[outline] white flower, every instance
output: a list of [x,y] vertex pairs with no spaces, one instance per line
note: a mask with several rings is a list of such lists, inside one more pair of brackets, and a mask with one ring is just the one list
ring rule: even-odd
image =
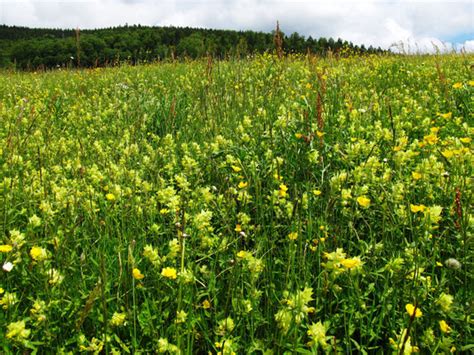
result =
[[10,272],[13,268],[14,265],[10,262],[7,262],[3,264],[3,270],[6,272]]
[[461,268],[461,264],[457,259],[453,258],[450,258],[445,261],[446,268],[447,267],[452,269],[456,269],[456,270]]

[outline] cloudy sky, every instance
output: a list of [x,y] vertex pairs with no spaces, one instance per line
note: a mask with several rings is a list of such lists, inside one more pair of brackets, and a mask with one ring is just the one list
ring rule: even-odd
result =
[[298,0],[291,1],[277,0],[119,0],[0,0],[0,23],[4,24],[37,27],[72,28],[96,28],[128,24],[136,24],[166,26],[170,25],[243,30],[271,31],[279,19],[281,29],[287,34],[297,32],[306,36],[342,38],[358,44],[373,45],[388,48],[395,43],[403,42],[405,47],[415,51],[433,51],[433,44],[440,48],[463,48],[474,52],[474,0]]

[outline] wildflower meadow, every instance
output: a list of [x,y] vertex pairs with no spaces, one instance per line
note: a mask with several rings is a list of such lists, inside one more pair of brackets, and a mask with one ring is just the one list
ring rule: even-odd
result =
[[474,56],[466,54],[401,56],[393,55],[339,56],[286,55],[263,54],[245,59],[218,61],[211,58],[112,68],[76,69],[36,72],[0,71],[0,353],[70,353],[271,354],[466,353],[474,351],[473,316],[473,170]]

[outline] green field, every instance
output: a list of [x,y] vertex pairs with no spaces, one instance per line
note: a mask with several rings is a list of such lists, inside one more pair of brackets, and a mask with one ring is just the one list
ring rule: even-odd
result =
[[474,55],[463,55],[326,58],[291,56],[280,59],[268,54],[245,60],[167,63],[144,66],[30,73],[0,72],[0,264],[0,348],[2,353],[151,353],[156,352],[217,354],[270,353],[433,353],[468,352],[474,350],[473,317],[473,171]]

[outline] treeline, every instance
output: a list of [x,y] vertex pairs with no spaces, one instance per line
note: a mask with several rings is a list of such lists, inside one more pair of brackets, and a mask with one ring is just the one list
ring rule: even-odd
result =
[[[125,26],[102,29],[86,30],[41,29],[0,25],[0,66],[21,69],[29,69],[61,67],[89,67],[114,65],[124,62],[134,64],[166,59],[197,58],[208,55],[220,58],[231,56],[242,56],[274,50],[274,34],[251,31],[240,31],[169,27]],[[378,48],[359,46],[341,39],[323,38],[316,39],[294,33],[288,36],[282,34],[284,51],[288,53],[305,53],[310,50],[313,54],[324,55],[330,51],[334,53],[383,53],[382,49]]]

